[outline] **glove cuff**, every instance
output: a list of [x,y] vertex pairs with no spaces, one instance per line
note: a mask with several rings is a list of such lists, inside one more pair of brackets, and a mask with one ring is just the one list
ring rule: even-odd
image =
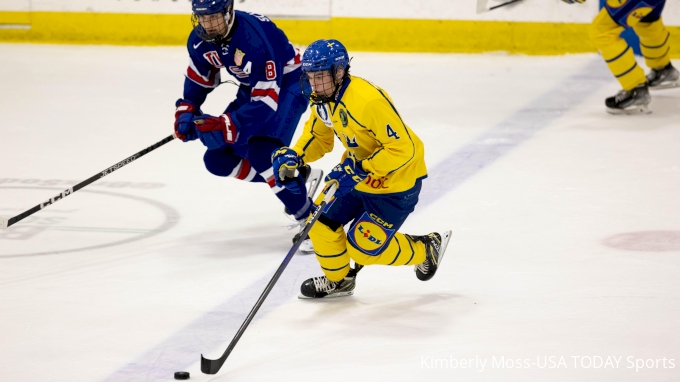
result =
[[195,114],[197,107],[190,102],[183,99],[178,99],[175,104],[176,108],[176,115],[187,113]]
[[368,173],[367,172],[363,170],[362,163],[364,161],[357,161],[355,165],[355,173],[363,179],[365,179],[368,175]]

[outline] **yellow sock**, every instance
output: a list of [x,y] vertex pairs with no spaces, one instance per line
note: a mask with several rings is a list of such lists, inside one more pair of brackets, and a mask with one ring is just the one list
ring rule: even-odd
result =
[[650,68],[657,69],[667,66],[670,62],[670,43],[669,45],[670,34],[664,25],[661,19],[651,23],[638,23],[634,28],[635,32],[640,38],[640,47],[646,63]]
[[386,248],[379,254],[374,256],[366,254],[355,248],[350,244],[348,244],[347,250],[351,258],[357,263],[363,265],[371,265],[375,264],[396,266],[409,265],[414,265],[419,264],[425,261],[426,253],[425,244],[421,242],[414,242],[405,235],[397,231],[389,241]]
[[347,250],[347,240],[343,227],[339,227],[335,232],[330,228],[321,222],[317,221],[309,232],[309,236],[313,244],[316,257],[325,275],[330,281],[337,282],[343,279],[349,271],[350,267],[350,256]]
[[625,29],[615,23],[604,7],[598,14],[591,25],[590,33],[592,41],[599,50],[613,75],[615,76],[625,90],[631,90],[646,81],[644,71],[637,65],[632,48],[619,35]]

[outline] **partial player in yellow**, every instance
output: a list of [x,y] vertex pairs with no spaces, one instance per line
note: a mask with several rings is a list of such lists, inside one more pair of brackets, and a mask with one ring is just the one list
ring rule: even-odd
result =
[[[607,111],[614,114],[650,113],[648,105],[651,101],[648,88],[657,89],[679,86],[680,73],[672,65],[670,59],[669,33],[662,21],[661,15],[666,0],[606,0],[605,5],[593,21],[591,27],[591,38],[612,72],[623,88],[615,96],[607,98],[605,102]],[[651,70],[646,77],[642,68],[637,65],[632,48],[620,35],[627,28],[633,28],[640,39],[640,47],[646,63]],[[562,0],[568,3],[583,2],[586,0]]]
[[[384,90],[361,78],[349,75],[350,59],[344,46],[338,40],[318,40],[309,45],[303,56],[301,86],[313,103],[311,116],[305,125],[304,132],[293,148],[282,148],[274,152],[272,158],[274,171],[282,179],[292,178],[297,168],[304,164],[314,162],[333,150],[336,135],[345,148],[341,161],[326,177],[327,186],[337,184],[338,188],[333,199],[327,206],[309,233],[316,256],[325,275],[306,280],[301,287],[301,298],[317,298],[343,296],[353,294],[356,274],[363,266],[376,264],[397,266],[414,265],[417,278],[424,281],[431,279],[437,270],[451,235],[451,231],[418,236],[397,232],[417,203],[423,180],[427,175],[422,141],[402,120],[390,97]],[[355,269],[350,267],[350,259],[356,263]],[[347,233],[344,228],[349,225]]]

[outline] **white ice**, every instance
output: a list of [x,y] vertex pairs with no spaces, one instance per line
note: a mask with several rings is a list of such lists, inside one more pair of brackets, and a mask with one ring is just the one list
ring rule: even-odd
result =
[[[174,371],[190,371],[192,381],[678,381],[680,372],[680,88],[654,92],[651,115],[611,116],[604,112],[604,100],[620,88],[597,54],[544,57],[502,55],[406,54],[353,53],[352,72],[388,90],[406,123],[425,141],[429,174],[418,206],[401,231],[416,234],[452,229],[454,234],[438,275],[426,284],[417,280],[411,267],[368,267],[361,272],[355,296],[325,301],[298,300],[299,283],[321,273],[314,256],[296,256],[219,373],[211,377],[200,372],[199,357],[219,358],[289,249],[292,235],[281,205],[266,186],[212,176],[203,168],[201,143],[173,141],[8,229],[0,230],[0,378],[4,381],[172,381]],[[175,100],[180,97],[187,57],[183,47],[117,47],[2,44],[0,48],[0,216],[13,217],[171,134]],[[203,111],[219,114],[236,93],[227,83],[210,96]],[[315,164],[327,171],[340,159],[338,149]]]

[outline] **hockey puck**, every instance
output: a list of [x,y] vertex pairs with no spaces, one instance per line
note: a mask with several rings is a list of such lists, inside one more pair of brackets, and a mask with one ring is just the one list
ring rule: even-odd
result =
[[179,371],[174,373],[174,378],[177,380],[186,380],[190,378],[190,376],[189,372]]

